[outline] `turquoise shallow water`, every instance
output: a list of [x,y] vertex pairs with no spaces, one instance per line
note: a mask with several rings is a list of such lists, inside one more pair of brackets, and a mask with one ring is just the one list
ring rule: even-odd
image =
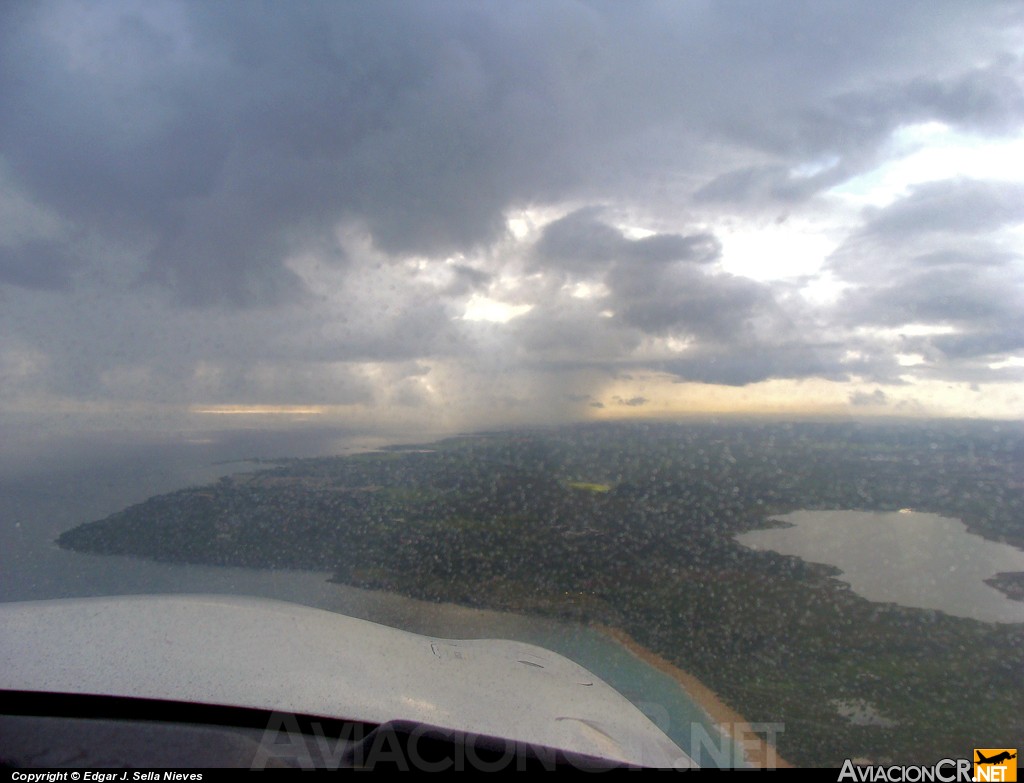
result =
[[649,665],[614,640],[594,629],[580,628],[575,630],[559,629],[552,634],[540,634],[534,643],[556,651],[572,659],[594,672],[631,701],[674,741],[702,766],[747,766],[741,748],[720,732],[708,716],[691,698],[675,679]]
[[468,608],[447,604],[434,604],[398,596],[339,586],[338,598],[344,597],[345,605],[324,606],[385,624],[428,635],[450,638],[506,638],[530,643],[558,652],[590,670],[626,697],[686,752],[705,766],[747,766],[742,752],[731,739],[722,735],[710,718],[675,679],[648,664],[609,636],[593,628],[535,617]]

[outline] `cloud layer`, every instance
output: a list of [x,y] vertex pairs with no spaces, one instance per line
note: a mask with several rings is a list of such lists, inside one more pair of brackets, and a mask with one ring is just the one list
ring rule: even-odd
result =
[[[562,420],[601,411],[685,411],[688,384],[833,383],[839,407],[877,413],[919,386],[934,404],[940,384],[974,386],[981,414],[1009,415],[1020,396],[1024,350],[1024,179],[1011,154],[1024,152],[1024,13],[1017,3],[786,4],[412,3],[211,4],[169,1],[7,3],[0,12],[0,405],[9,413],[57,405],[69,411],[155,405],[174,411],[215,404],[322,405],[378,421],[405,417],[452,423]],[[798,249],[810,234],[831,249],[797,262]],[[935,411],[966,413],[962,399]]]

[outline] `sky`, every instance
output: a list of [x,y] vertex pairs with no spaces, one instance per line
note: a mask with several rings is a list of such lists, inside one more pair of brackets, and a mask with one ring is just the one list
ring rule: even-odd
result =
[[709,2],[531,2],[61,2],[9,0],[0,11],[0,431],[146,430],[184,433],[213,428],[335,425],[394,433],[715,414],[1020,418],[1024,410],[1024,6],[1018,2]]

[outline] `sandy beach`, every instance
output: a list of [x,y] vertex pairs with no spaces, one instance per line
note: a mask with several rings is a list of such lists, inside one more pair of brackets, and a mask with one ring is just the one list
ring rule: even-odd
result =
[[748,721],[741,715],[726,704],[710,689],[694,676],[677,667],[641,645],[625,632],[613,627],[600,625],[594,627],[613,639],[650,666],[675,679],[688,694],[711,718],[720,729],[725,732],[743,749],[750,764],[759,768],[792,768],[791,764],[780,756],[775,748],[755,734]]

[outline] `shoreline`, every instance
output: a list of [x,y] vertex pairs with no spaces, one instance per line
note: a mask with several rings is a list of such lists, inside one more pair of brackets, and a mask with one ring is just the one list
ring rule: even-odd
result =
[[[692,702],[707,715],[718,730],[728,736],[754,769],[783,769],[795,766],[780,755],[775,747],[756,734],[747,719],[727,704],[712,690],[696,677],[643,646],[624,630],[610,625],[564,620],[556,617],[528,614],[508,609],[498,609],[461,604],[453,601],[434,602],[393,591],[359,587],[342,582],[335,584],[380,596],[396,597],[405,602],[414,602],[423,610],[438,612],[454,610],[460,614],[493,614],[558,624],[576,624],[582,628],[590,628],[606,637],[648,666],[668,676],[677,682]],[[418,623],[395,623],[395,617],[386,618],[367,616],[366,619],[430,636],[437,636],[437,617],[425,627]],[[457,631],[451,638],[493,638]],[[565,653],[558,653],[574,659]]]
[[623,630],[606,625],[594,624],[595,629],[611,638],[648,665],[673,678],[699,707],[709,716],[719,729],[728,735],[744,753],[747,760],[754,767],[763,769],[792,768],[793,765],[780,756],[776,748],[765,741],[754,732],[749,722],[740,714],[720,699],[718,695],[693,675],[681,669],[640,644]]

